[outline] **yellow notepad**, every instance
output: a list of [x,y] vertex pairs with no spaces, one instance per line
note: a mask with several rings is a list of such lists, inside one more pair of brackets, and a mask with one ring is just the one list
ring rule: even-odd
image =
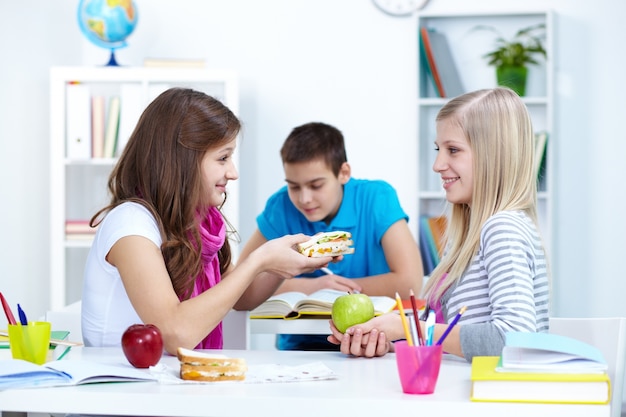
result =
[[610,380],[607,373],[539,373],[517,372],[501,372],[495,371],[501,357],[495,356],[473,357],[471,375],[472,388],[470,397],[471,401],[514,402],[563,403],[607,404],[610,400],[611,393],[610,386]]

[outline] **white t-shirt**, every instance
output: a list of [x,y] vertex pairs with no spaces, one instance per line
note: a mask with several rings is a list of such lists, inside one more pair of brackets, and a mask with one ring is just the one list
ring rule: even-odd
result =
[[98,347],[113,346],[120,346],[122,333],[131,325],[142,322],[129,300],[117,268],[108,263],[105,258],[112,247],[119,239],[131,235],[142,236],[152,241],[159,249],[162,242],[156,221],[150,212],[144,207],[136,203],[124,203],[109,212],[99,226],[87,259],[85,268],[82,297],[82,333],[85,345]]

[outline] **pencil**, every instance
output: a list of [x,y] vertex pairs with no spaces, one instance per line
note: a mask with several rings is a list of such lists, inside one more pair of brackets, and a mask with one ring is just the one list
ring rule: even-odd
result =
[[418,317],[416,301],[414,293],[412,289],[410,291],[410,299],[412,306],[414,319],[417,332],[418,341],[419,345],[420,345],[424,346],[425,344],[420,324]]
[[0,299],[7,319],[8,323],[13,325],[17,324],[9,305],[8,304],[5,298],[0,291]]
[[466,306],[463,306],[459,311],[459,312],[450,323],[442,335],[439,339],[436,344],[441,345],[452,329],[456,324],[462,315],[466,310]]
[[408,325],[407,319],[405,315],[403,307],[402,302],[398,293],[396,291],[396,300],[401,318],[402,323],[407,343],[410,347],[414,345]]

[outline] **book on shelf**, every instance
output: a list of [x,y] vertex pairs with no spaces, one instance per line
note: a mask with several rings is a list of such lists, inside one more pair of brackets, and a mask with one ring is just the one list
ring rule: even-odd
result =
[[507,332],[505,336],[505,345],[502,351],[502,361],[498,368],[499,372],[539,372],[546,373],[550,372],[571,373],[605,373],[608,368],[606,361],[599,349],[589,344],[566,336],[549,333],[523,332]]
[[429,275],[436,266],[433,262],[433,258],[430,251],[430,244],[428,240],[427,234],[424,228],[423,222],[420,217],[418,234],[419,240],[419,246],[421,258],[422,258],[423,270],[424,275]]
[[112,158],[115,156],[118,133],[120,112],[120,97],[116,95],[109,98],[109,104],[107,114],[107,118],[104,141],[104,150],[103,154],[105,158]]
[[[446,35],[433,29],[422,27],[420,32],[424,40],[424,44],[430,68],[436,83],[441,97],[451,98],[463,94],[465,91],[451,50]],[[440,80],[437,84],[437,76]]]
[[438,264],[443,253],[445,241],[444,242],[446,224],[447,220],[445,216],[436,216],[432,217],[424,215],[420,216],[419,229],[419,241],[420,251],[424,268],[424,274],[428,276]]
[[91,95],[89,85],[72,82],[66,84],[66,121],[66,157],[69,159],[90,159],[92,155],[92,150],[91,145],[92,139],[91,116]]
[[419,38],[421,58],[423,63],[423,67],[426,71],[426,78],[432,79],[434,90],[438,97],[445,97],[443,91],[440,75],[435,64],[430,40],[428,30],[426,27],[420,27],[420,34]]
[[508,372],[499,372],[498,367],[502,357],[496,356],[476,356],[472,358],[471,371],[471,390],[470,399],[474,401],[497,402],[518,402],[606,404],[610,401],[611,393],[611,382],[606,372],[600,373]]
[[100,363],[91,361],[74,359],[66,359],[48,362],[43,365],[39,365],[22,360],[13,359],[0,360],[0,389],[60,386],[73,386],[85,384],[105,382],[123,382],[156,381],[157,377],[150,374],[148,370],[137,369],[127,364],[116,364]]
[[422,70],[425,70],[426,77],[422,77],[423,83],[421,87],[426,88],[427,86],[426,79],[430,79],[435,93],[438,97],[443,97],[443,87],[441,84],[441,79],[434,64],[434,61],[432,49],[428,35],[428,29],[423,26],[420,29],[419,43],[420,45],[420,58],[422,62]]
[[66,234],[83,234],[92,235],[96,233],[98,227],[91,227],[89,224],[89,220],[66,220],[65,225],[65,230]]
[[128,140],[133,131],[146,104],[144,97],[144,87],[138,83],[125,83],[120,86],[120,114],[116,156],[119,156],[125,147]]
[[91,137],[92,143],[92,158],[102,158],[104,151],[104,141],[105,119],[105,98],[101,95],[95,95],[91,97],[91,119],[92,133]]
[[542,167],[545,167],[546,161],[547,146],[548,134],[546,131],[542,131],[535,134],[534,160],[535,164],[535,172],[537,180],[541,181]]
[[438,253],[440,258],[442,256],[445,244],[445,236],[447,224],[447,216],[434,216],[432,217],[428,217],[428,224],[430,228],[435,244]]
[[[269,318],[292,319],[298,318],[304,316],[325,316],[330,317],[331,313],[332,305],[337,298],[348,293],[342,291],[327,289],[321,289],[309,295],[299,292],[287,292],[273,296],[257,307],[250,312],[250,318]],[[373,303],[377,315],[392,311],[396,306],[396,299],[385,296],[369,296]]]

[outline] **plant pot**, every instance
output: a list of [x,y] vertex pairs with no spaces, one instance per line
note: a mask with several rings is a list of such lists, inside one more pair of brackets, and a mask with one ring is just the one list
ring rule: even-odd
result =
[[523,66],[501,66],[496,68],[497,85],[509,87],[520,96],[524,96],[525,92],[527,75],[527,67]]

